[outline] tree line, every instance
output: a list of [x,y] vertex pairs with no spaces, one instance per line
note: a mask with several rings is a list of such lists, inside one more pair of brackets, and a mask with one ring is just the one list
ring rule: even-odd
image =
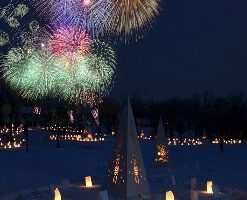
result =
[[[182,138],[184,134],[201,137],[204,132],[211,140],[217,137],[226,139],[230,138],[246,139],[247,125],[247,99],[242,93],[225,97],[217,97],[209,93],[205,93],[202,95],[198,95],[188,98],[174,98],[165,100],[151,101],[144,100],[140,97],[134,96],[131,99],[134,115],[136,119],[145,119],[149,121],[150,127],[157,128],[159,119],[161,117],[165,126],[166,132],[171,138],[176,133]],[[108,129],[112,127],[117,127],[119,118],[123,105],[123,100],[109,99],[105,99],[104,103],[101,104],[100,109],[100,117],[101,121]]]

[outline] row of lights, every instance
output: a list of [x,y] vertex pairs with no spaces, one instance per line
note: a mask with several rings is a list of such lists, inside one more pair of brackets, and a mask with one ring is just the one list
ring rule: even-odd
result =
[[[80,135],[59,135],[59,139],[61,140],[70,141],[87,142],[93,142],[102,141],[106,140],[102,137],[98,138],[93,138],[92,134],[88,134],[86,138],[84,138]],[[52,140],[56,140],[57,138],[57,136],[56,135],[53,135],[49,136],[49,139]]]
[[[168,145],[172,145],[175,146],[179,145],[186,146],[194,146],[203,145],[203,140],[199,139],[200,138],[194,139],[188,139],[186,138],[181,141],[180,139],[176,138],[172,139],[168,138]],[[225,139],[223,140],[225,144],[240,144],[243,142],[239,139],[231,139],[225,140]],[[138,138],[144,140],[150,140],[153,138],[150,136],[139,135]],[[212,141],[212,144],[218,144],[220,143],[220,139],[216,138],[216,139]]]
[[151,140],[152,138],[152,136],[147,136],[141,137],[143,136],[138,136],[139,139],[146,140]]
[[[223,142],[226,144],[240,144],[243,142],[239,139],[233,139],[225,140],[224,138]],[[217,138],[211,142],[214,144],[219,144],[220,143],[220,139]]]
[[85,133],[85,130],[81,130],[75,129],[72,127],[65,127],[59,126],[53,125],[55,126],[47,127],[48,132],[49,131],[60,131],[70,133]]
[[171,139],[169,137],[168,141],[168,145],[172,145],[174,146],[178,145],[187,146],[185,145],[190,146],[196,146],[201,145],[204,143],[199,139],[186,139],[186,138],[181,141],[181,140],[177,138]]
[[[13,124],[12,126],[12,134],[18,135],[24,132],[24,130],[23,126],[20,126],[15,129]],[[6,134],[10,133],[10,128],[5,128],[7,127],[0,129],[0,134]]]
[[10,141],[6,143],[2,142],[0,142],[0,148],[6,149],[10,149],[21,148],[22,147],[24,142],[25,142],[24,138],[22,141],[18,141],[10,142]]
[[[203,140],[199,139],[200,138],[194,139],[188,139],[186,138],[181,141],[181,140],[177,138],[171,139],[169,137],[168,141],[168,145],[172,145],[175,146],[179,145],[184,146],[194,146],[203,145]],[[47,130],[54,131],[62,131],[68,133],[83,133],[88,134],[87,130],[86,129],[82,130],[74,129],[71,127],[66,127],[56,126],[57,125],[47,128]],[[86,138],[82,139],[81,135],[68,135],[66,138],[66,135],[61,138],[65,140],[82,141],[104,141],[104,138],[93,139],[92,140],[90,136]],[[227,144],[240,144],[242,143],[241,140],[237,139],[233,139],[225,140],[224,138],[224,143]],[[143,130],[138,138],[142,140],[151,140],[152,138],[152,136],[145,136]],[[220,143],[220,139],[216,138],[216,139],[212,141],[212,144],[218,144]],[[54,136],[50,136],[51,141],[56,139],[56,136],[52,135]],[[112,136],[115,136],[117,132],[113,131],[112,131]],[[202,139],[206,139],[205,137]],[[1,130],[0,132],[1,134]]]
[[[59,131],[67,133],[72,133],[77,134],[75,133],[82,134],[91,134],[86,128],[83,130],[71,127],[70,126],[66,127],[57,126],[55,125],[56,126],[47,127],[46,130],[49,131]],[[104,134],[104,136],[107,136],[107,134]],[[98,135],[97,133],[94,135]],[[111,134],[114,135],[114,133]]]

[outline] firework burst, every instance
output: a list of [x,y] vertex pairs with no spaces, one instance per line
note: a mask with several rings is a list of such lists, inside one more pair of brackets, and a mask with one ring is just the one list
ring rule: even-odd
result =
[[95,91],[102,94],[108,91],[107,89],[109,88],[112,82],[115,67],[114,63],[109,63],[108,61],[104,60],[96,55],[92,54],[86,58],[87,64],[85,67],[87,68],[88,73],[87,84],[89,89],[90,87],[90,90]]
[[5,47],[4,51],[9,50],[13,47],[19,46],[22,47],[25,43],[29,42],[30,38],[31,38],[40,31],[40,22],[39,22],[35,19],[33,14],[32,9],[30,9],[28,0],[7,0],[4,7],[0,8],[0,21],[2,25],[3,23],[2,29],[4,30],[1,30],[7,34],[3,35],[2,35],[0,30],[0,44],[3,40],[3,43]]
[[50,55],[46,50],[42,50],[38,51],[33,49],[28,49],[14,48],[6,55],[4,64],[3,73],[3,77],[10,86],[18,92],[23,98],[35,100],[37,99],[41,99],[49,95],[56,89],[57,81],[61,81],[60,78],[63,77],[60,68],[61,64]]
[[89,37],[86,33],[86,31],[80,28],[64,27],[62,27],[58,29],[52,34],[50,41],[51,49],[52,53],[56,56],[69,56],[69,58],[73,58],[77,55],[85,56],[86,55],[90,52],[90,45],[91,41]]
[[116,59],[115,54],[112,48],[108,45],[104,43],[97,41],[92,41],[91,52],[88,56],[77,56],[73,63],[73,68],[64,67],[67,73],[67,77],[65,81],[60,83],[60,90],[64,99],[68,100],[75,103],[83,103],[93,104],[97,101],[100,101],[101,97],[107,94],[110,89],[112,83],[114,78],[116,64],[115,59]]
[[111,3],[109,12],[111,13],[109,18],[108,21],[108,28],[113,32],[121,35],[124,34],[126,38],[127,37],[131,36],[138,33],[146,28],[150,27],[155,17],[158,15],[159,11],[160,0],[141,0],[143,1],[137,0],[111,0]]
[[98,38],[99,36],[103,36],[107,31],[107,21],[110,15],[108,6],[109,6],[110,0],[32,0],[38,13],[39,13],[43,16],[47,16],[50,20],[52,25],[56,27],[70,26],[77,27],[82,27],[89,34],[94,38]]
[[102,93],[106,93],[109,91],[114,79],[116,66],[116,55],[114,51],[111,46],[104,42],[102,42],[98,40],[94,40],[92,43],[91,50],[91,54],[88,58],[88,62],[91,67],[91,73],[92,79],[94,83],[94,90],[99,92]]
[[9,35],[5,32],[1,30],[0,31],[0,46],[3,46],[9,43]]
[[21,24],[20,22],[23,17],[27,15],[29,11],[29,7],[27,5],[22,3],[18,4],[18,0],[16,3],[13,3],[11,0],[10,3],[5,7],[0,9],[0,19],[4,19],[5,22],[12,28],[18,28]]

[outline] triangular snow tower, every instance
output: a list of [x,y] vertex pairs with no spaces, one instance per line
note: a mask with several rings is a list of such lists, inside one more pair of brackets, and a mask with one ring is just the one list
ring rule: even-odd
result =
[[131,106],[129,98],[128,102],[124,109],[119,126],[118,133],[116,140],[116,144],[112,160],[110,162],[103,188],[107,190],[110,197],[121,199],[131,199],[144,196],[146,197],[150,195],[150,192],[147,179],[142,155],[137,136],[134,118]]
[[163,165],[168,163],[168,142],[165,133],[162,121],[162,120],[160,117],[159,124],[157,134],[157,139],[155,153],[155,164],[158,165]]

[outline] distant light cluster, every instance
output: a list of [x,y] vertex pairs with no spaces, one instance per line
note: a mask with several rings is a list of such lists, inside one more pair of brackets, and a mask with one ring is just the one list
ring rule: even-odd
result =
[[86,129],[82,130],[73,128],[74,127],[68,127],[54,126],[50,126],[52,127],[48,127],[47,130],[48,131],[52,133],[54,132],[59,134],[53,134],[49,136],[49,139],[52,140],[60,140],[69,141],[86,142],[101,142],[105,141],[105,138],[103,137],[99,137],[95,135],[95,136]]
[[59,140],[68,141],[86,142],[101,142],[105,141],[105,138],[101,137],[97,138],[95,138],[91,135],[87,135],[86,137],[82,137],[82,135],[58,135],[60,136],[54,135],[49,136],[49,139],[52,140],[57,140],[58,138],[56,137],[60,137],[59,138]]
[[203,141],[202,140],[197,138],[198,139],[188,139],[186,138],[181,141],[181,140],[177,138],[171,139],[169,137],[168,141],[168,145],[172,145],[174,146],[178,145],[185,146],[185,145],[190,146],[195,146],[202,145],[203,143]]
[[[207,143],[206,137],[204,136],[201,138],[196,138],[192,139],[188,138],[183,138],[182,140],[178,138],[172,138],[174,139],[168,138],[168,145],[173,146],[179,146],[177,145],[186,146],[199,146],[204,144]],[[224,144],[232,145],[237,144],[242,144],[242,140],[238,139],[223,139]],[[138,138],[142,140],[152,140],[153,138],[152,136],[148,136],[142,131],[139,137],[138,135]],[[214,144],[218,144],[220,143],[220,139],[218,138],[216,138],[210,143]]]
[[[223,142],[226,144],[240,144],[243,142],[239,139],[231,139],[225,140],[224,138]],[[220,139],[217,138],[213,140],[212,143],[215,144],[219,144],[220,143]]]
[[25,139],[22,139],[22,135],[24,134],[24,130],[22,126],[18,127],[15,127],[13,124],[12,126],[12,131],[10,128],[4,127],[0,129],[0,149],[12,149],[21,148],[25,143]]

